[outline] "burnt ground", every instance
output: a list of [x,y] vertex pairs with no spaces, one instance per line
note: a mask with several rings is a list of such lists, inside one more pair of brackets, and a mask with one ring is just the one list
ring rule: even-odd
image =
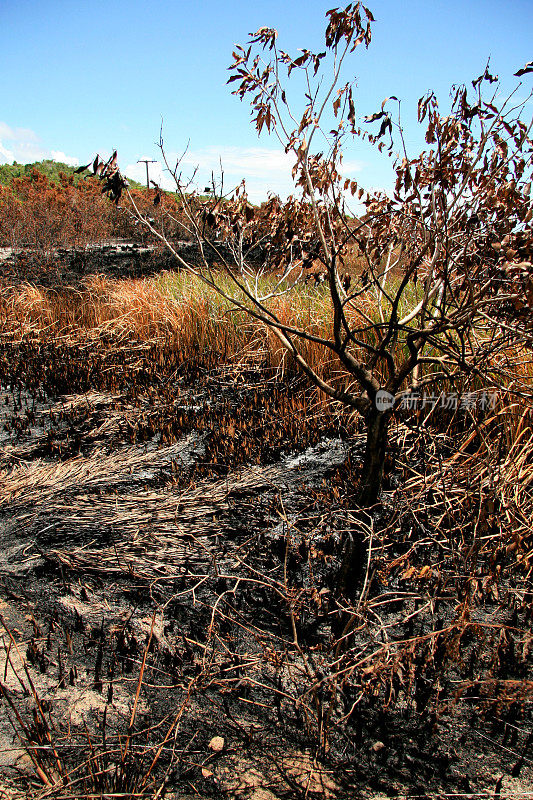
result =
[[[362,522],[351,500],[364,442],[353,423],[326,409],[294,379],[283,384],[257,370],[166,363],[158,371],[146,366],[155,355],[132,344],[117,352],[104,342],[99,353],[80,346],[49,348],[3,341],[0,407],[0,529],[1,533],[0,744],[1,789],[6,797],[134,797],[275,798],[533,797],[531,702],[518,689],[532,678],[528,638],[520,638],[521,658],[499,646],[497,671],[489,643],[459,638],[455,658],[423,650],[410,658],[395,642],[420,640],[454,616],[458,600],[443,584],[410,591],[406,572],[388,583],[384,572],[429,533],[422,527],[401,528],[394,538],[372,540],[377,569],[361,581],[358,595],[372,611],[355,601],[359,621],[347,641],[349,658],[337,644],[345,622],[335,590],[338,543],[345,530],[358,530]],[[508,595],[490,590],[479,612],[498,634],[511,613],[516,629],[530,630],[528,602],[511,606]],[[389,464],[384,503],[366,523],[369,531],[384,529],[395,514],[406,466],[400,456]],[[478,680],[484,669],[511,686],[505,700],[490,698],[498,686]],[[399,425],[392,438],[404,442],[413,432]],[[440,605],[427,616],[424,603],[438,596]],[[369,653],[404,653],[374,661]],[[428,562],[435,556],[427,539]]]
[[[161,244],[148,241],[133,241],[115,238],[103,243],[77,248],[60,247],[43,252],[29,247],[22,247],[16,250],[0,247],[1,282],[12,285],[22,282],[34,281],[44,286],[74,285],[81,279],[90,275],[105,275],[110,278],[138,278],[153,275],[165,270],[175,269],[176,263],[174,256]],[[204,252],[202,256],[195,242],[186,240],[173,242],[173,247],[190,263],[201,263],[202,257],[212,264],[214,255],[209,251]],[[217,246],[219,254],[230,255],[220,242]]]
[[[0,248],[0,259],[2,283],[15,285],[21,282],[34,281],[44,286],[74,285],[82,278],[92,274],[103,274],[115,278],[126,277],[130,278],[152,275],[164,269],[173,269],[173,258],[162,249],[147,243],[113,239],[104,244],[82,248],[57,248],[44,253],[28,247],[23,247],[16,250],[9,248]],[[190,257],[192,246],[187,242],[183,242],[177,246]]]

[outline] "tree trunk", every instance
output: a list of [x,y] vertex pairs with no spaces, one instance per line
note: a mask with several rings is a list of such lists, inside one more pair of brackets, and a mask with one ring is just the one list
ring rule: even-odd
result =
[[[361,517],[361,522],[369,523],[368,509],[378,501],[382,487],[388,428],[391,412],[387,411],[382,412],[372,407],[365,418],[366,424],[366,445],[362,473],[355,497]],[[354,597],[365,573],[367,546],[364,536],[359,531],[348,532],[344,542],[341,565],[338,578],[340,591],[348,597]]]
[[366,418],[366,446],[362,472],[356,495],[356,501],[360,508],[368,508],[377,502],[381,493],[383,478],[384,466],[387,443],[388,426],[391,415],[390,411],[380,412],[372,407]]

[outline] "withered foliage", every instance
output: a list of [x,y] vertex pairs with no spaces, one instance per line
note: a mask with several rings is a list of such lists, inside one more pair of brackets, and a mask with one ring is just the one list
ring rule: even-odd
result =
[[[180,326],[169,305],[150,317],[138,286],[115,318],[99,319],[90,283],[51,314],[49,298],[28,291],[30,309],[6,292],[0,310],[11,329],[0,342],[0,372],[14,408],[5,433],[17,440],[5,456],[18,464],[0,475],[7,497],[2,508],[39,541],[39,555],[57,571],[73,603],[112,590],[154,615],[141,636],[133,614],[89,628],[78,612],[68,632],[52,619],[48,638],[36,623],[18,668],[6,662],[15,648],[7,632],[3,696],[13,722],[47,792],[68,793],[77,779],[85,793],[161,794],[176,759],[186,779],[225,781],[233,766],[221,749],[219,770],[206,739],[195,751],[200,707],[250,750],[277,725],[311,749],[304,784],[282,755],[275,763],[287,796],[354,796],[366,780],[390,794],[419,770],[422,792],[476,794],[458,766],[459,753],[487,742],[503,751],[502,770],[515,779],[531,764],[533,512],[532,311],[533,302],[531,165],[533,149],[527,99],[500,98],[497,80],[488,67],[468,86],[454,87],[444,112],[431,91],[417,105],[428,148],[414,158],[407,153],[398,98],[386,98],[358,127],[353,86],[340,80],[351,54],[371,45],[372,13],[359,3],[328,12],[324,52],[303,51],[294,58],[278,48],[277,31],[263,27],[233,53],[230,82],[237,96],[249,101],[257,131],[276,135],[293,158],[294,196],[251,205],[244,183],[229,193],[215,180],[209,198],[193,192],[178,163],[168,166],[176,181],[177,201],[154,185],[148,208],[122,186],[115,161],[109,177],[98,158],[93,165],[98,193],[110,191],[208,290],[254,320],[243,354],[228,322]],[[91,733],[69,732],[60,748],[36,690],[22,703],[18,686],[32,670],[57,674],[59,686],[75,680],[82,647],[92,658],[89,678],[110,714],[121,680],[137,670],[132,710],[110,728],[103,715],[97,745]],[[368,192],[342,173],[342,150],[353,135],[369,141],[394,162],[395,182],[392,193]],[[33,396],[98,390],[113,410],[104,422],[95,410],[101,395],[50,413],[50,428],[34,443],[37,456],[62,460],[24,467],[35,410],[22,411],[24,390]],[[317,444],[326,434],[350,441],[352,455],[316,484],[293,490],[300,474],[286,452]],[[401,399],[444,391],[475,396],[495,392],[495,407],[427,405],[405,414]],[[299,384],[270,344],[274,337],[324,397],[339,402],[326,407]],[[149,465],[169,470],[162,486],[139,488],[130,474]],[[156,702],[166,693],[170,704],[155,722],[137,720],[139,697]],[[203,456],[189,469],[172,461],[199,437]],[[301,299],[320,296],[330,313],[329,324],[318,323]],[[300,113],[289,99],[290,78],[300,73],[307,87]],[[76,736],[89,752],[76,775],[69,747]],[[174,239],[193,239],[198,257],[190,260]],[[155,442],[159,450],[138,455],[132,445]],[[101,453],[104,433],[122,451]],[[387,409],[375,404],[380,390],[395,400]],[[501,796],[502,776],[482,793]],[[65,540],[53,542],[46,515]],[[446,746],[437,745],[439,727],[446,731]],[[101,283],[109,307],[112,286]],[[199,784],[215,794],[220,784]],[[397,782],[379,783],[385,772]]]
[[[97,157],[88,174],[82,179],[66,174],[61,175],[59,183],[55,182],[36,169],[28,176],[15,179],[7,185],[0,185],[0,246],[12,248],[13,258],[20,266],[20,275],[31,279],[33,265],[38,269],[47,264],[52,267],[59,251],[68,251],[73,258],[87,253],[89,248],[111,239],[124,239],[133,242],[154,244],[155,239],[119,202],[126,183],[117,166],[111,169],[113,161],[103,162]],[[160,215],[154,207],[152,192],[129,188],[140,213],[158,222]],[[177,220],[180,216],[179,205],[173,197],[165,197],[165,212],[171,212]],[[175,224],[167,225],[167,235],[185,238],[182,229]],[[79,169],[84,172],[88,167],[84,166]]]
[[[203,259],[193,264],[176,250],[164,230],[148,222],[149,229],[174,253],[178,266],[194,271],[207,285],[271,330],[307,377],[327,396],[358,412],[365,421],[367,440],[358,498],[361,508],[375,504],[381,491],[390,420],[404,397],[420,392],[456,391],[468,378],[485,390],[504,390],[511,382],[518,395],[531,397],[530,386],[519,378],[516,365],[529,358],[532,338],[533,254],[531,179],[531,122],[526,119],[529,98],[515,99],[516,91],[502,99],[488,66],[470,87],[452,87],[450,105],[443,113],[432,91],[418,102],[418,120],[425,132],[427,150],[414,158],[407,153],[398,97],[390,96],[364,123],[380,126],[374,134],[357,127],[352,83],[341,84],[341,75],[354,51],[371,43],[372,13],[360,3],[329,11],[324,53],[305,51],[294,59],[278,47],[276,30],[264,27],[252,35],[247,47],[235,48],[229,81],[235,95],[250,102],[255,127],[275,135],[293,159],[294,195],[284,202],[273,196],[257,210],[248,201],[244,182],[229,194],[214,181],[212,197],[205,203],[189,192],[178,161],[171,171],[186,219],[184,230],[195,239]],[[390,197],[383,192],[367,192],[354,180],[342,178],[342,151],[353,137],[367,140],[394,159],[395,185]],[[281,294],[289,295],[310,279],[327,285],[331,301],[331,335],[318,334],[312,325],[289,325],[278,317],[272,302]],[[310,343],[325,350],[337,366],[338,379],[324,379],[306,359],[305,347]],[[303,112],[288,100],[291,75],[299,71],[304,81]],[[347,542],[344,582],[347,589],[355,578],[353,543]],[[214,271],[206,253],[216,253],[219,270]],[[360,204],[352,211],[351,198]],[[385,408],[378,400],[388,398]]]

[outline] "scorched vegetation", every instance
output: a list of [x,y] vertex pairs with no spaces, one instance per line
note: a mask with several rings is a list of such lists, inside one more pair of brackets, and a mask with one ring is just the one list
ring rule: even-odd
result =
[[[445,111],[431,92],[418,104],[427,150],[414,158],[406,152],[398,99],[390,98],[358,128],[353,87],[341,77],[353,53],[371,45],[372,13],[358,3],[328,12],[324,52],[290,56],[278,47],[276,31],[264,27],[233,54],[230,81],[239,97],[250,100],[256,127],[274,133],[294,158],[295,196],[252,206],[242,185],[228,195],[215,181],[210,198],[195,195],[175,164],[176,195],[154,189],[128,191],[115,158],[94,161],[86,179],[65,176],[57,183],[36,174],[14,179],[0,197],[4,243],[14,247],[4,260],[0,304],[2,607],[1,715],[7,780],[21,796],[69,798],[186,796],[260,798],[411,796],[523,797],[531,793],[533,496],[531,138],[524,91],[503,99],[488,68],[467,87],[455,88]],[[365,137],[394,159],[396,182],[390,195],[369,193],[342,175],[341,151],[351,137]],[[300,115],[289,104],[289,84],[300,73],[307,87]]]

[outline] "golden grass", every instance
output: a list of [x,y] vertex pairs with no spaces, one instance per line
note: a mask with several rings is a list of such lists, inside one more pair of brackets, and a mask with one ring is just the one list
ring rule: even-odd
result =
[[[154,278],[119,280],[96,276],[87,277],[78,287],[49,288],[26,283],[19,286],[5,287],[0,291],[0,325],[6,338],[18,340],[28,336],[41,341],[101,339],[116,342],[135,341],[178,348],[185,358],[216,353],[220,360],[233,363],[245,361],[279,369],[294,368],[289,363],[286,352],[275,336],[261,323],[248,316],[246,312],[232,307],[230,303],[191,274],[164,273]],[[288,324],[305,327],[320,335],[329,335],[331,323],[327,298],[317,291],[307,290],[294,295],[275,298],[270,306],[279,319]],[[329,354],[316,344],[306,344],[302,353],[320,374],[331,371]]]
[[[183,272],[164,272],[149,278],[112,279],[99,275],[89,276],[77,286],[61,286],[51,288],[30,283],[0,288],[0,324],[7,338],[32,335],[44,340],[64,336],[72,338],[105,337],[110,340],[133,340],[147,342],[164,339],[196,352],[215,348],[233,359],[252,346],[256,354],[274,356],[274,363],[284,361],[283,351],[275,336],[243,310],[238,309],[192,273]],[[313,288],[299,284],[294,290],[270,299],[266,305],[281,322],[325,338],[332,338],[332,316],[331,299],[326,287]],[[358,337],[371,344],[373,334],[371,321],[379,317],[373,293],[369,292],[361,297],[357,308],[350,304],[344,309],[348,319],[359,328]],[[324,348],[311,342],[304,351],[313,365],[322,365],[328,357],[317,353]],[[218,284],[230,295],[237,293],[230,280],[219,277]],[[519,377],[533,377],[532,363],[530,359],[522,364]],[[408,306],[418,300],[415,290],[413,297],[403,297]]]
[[[43,342],[65,339],[69,341],[101,340],[110,343],[142,342],[147,345],[155,344],[160,348],[178,350],[184,359],[205,359],[209,367],[215,362],[233,364],[243,362],[282,371],[294,372],[295,368],[288,354],[271,330],[234,306],[193,274],[186,272],[163,272],[152,278],[112,279],[97,275],[88,277],[77,286],[50,288],[27,283],[0,288],[0,328],[7,340],[18,340],[28,336]],[[317,289],[301,285],[295,290],[270,299],[268,306],[280,321],[318,336],[332,339],[332,318],[331,299],[325,286]],[[351,379],[331,351],[314,342],[299,341],[300,352],[317,373],[331,381],[346,385]],[[357,308],[347,307],[346,311],[360,327],[359,338],[372,343],[371,325],[365,332],[366,323]],[[519,383],[531,386],[533,379],[533,366],[530,358],[517,368],[515,376]],[[377,318],[377,309],[370,297],[360,301],[367,319]],[[229,295],[235,290],[227,277],[219,282]],[[517,403],[512,414],[519,415],[523,404]],[[361,350],[359,357],[365,361],[366,353]],[[511,361],[516,364],[519,360],[515,353]],[[473,380],[471,389],[480,389]]]

